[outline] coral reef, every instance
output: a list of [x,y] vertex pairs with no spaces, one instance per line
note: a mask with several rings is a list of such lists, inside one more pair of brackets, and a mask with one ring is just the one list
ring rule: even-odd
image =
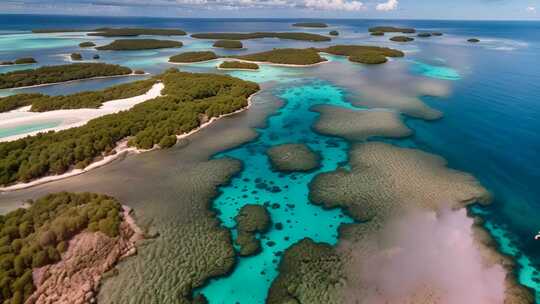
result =
[[281,144],[283,145],[274,146],[267,150],[267,154],[274,169],[278,171],[288,172],[301,171],[310,171],[320,166],[320,158],[317,153],[304,144]]

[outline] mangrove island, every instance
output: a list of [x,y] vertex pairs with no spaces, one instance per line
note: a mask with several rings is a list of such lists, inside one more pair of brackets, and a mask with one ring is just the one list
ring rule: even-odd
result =
[[389,26],[378,26],[376,27],[372,27],[367,30],[372,33],[376,32],[381,33],[414,33],[417,31],[413,28],[404,28]]
[[175,55],[169,58],[169,62],[174,63],[188,63],[199,62],[217,59],[218,57],[214,52],[210,51],[195,51],[191,52],[186,52]]
[[219,66],[220,69],[230,69],[251,70],[257,70],[259,69],[259,65],[255,64],[256,63],[237,61],[223,61]]
[[120,40],[116,40],[109,44],[104,46],[96,47],[97,50],[113,50],[117,51],[146,50],[151,49],[174,48],[178,48],[183,46],[182,42],[169,40],[143,39],[124,39]]
[[212,39],[235,40],[246,40],[250,39],[273,38],[286,39],[291,40],[310,41],[315,42],[330,41],[332,38],[325,36],[316,34],[296,32],[255,32],[253,33],[202,33],[192,34],[191,37],[199,39]]
[[242,49],[243,47],[243,45],[241,41],[235,40],[218,40],[213,44],[213,48],[214,47],[229,49]]
[[291,25],[294,27],[299,27],[316,28],[325,28],[329,26],[325,23],[319,22],[301,22],[299,23],[295,23]]

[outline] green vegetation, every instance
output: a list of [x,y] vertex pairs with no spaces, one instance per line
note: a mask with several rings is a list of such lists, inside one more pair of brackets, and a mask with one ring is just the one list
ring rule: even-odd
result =
[[124,50],[122,51],[131,50],[143,50],[152,49],[171,48],[175,48],[182,47],[182,42],[169,40],[143,39],[123,39],[121,40],[116,40],[109,44],[101,47],[96,47],[97,50]]
[[79,61],[83,60],[83,58],[81,54],[79,53],[72,53],[70,56],[71,60],[75,61]]
[[390,40],[396,42],[409,42],[414,40],[414,38],[406,36],[393,36],[395,37],[391,37]]
[[243,45],[241,41],[235,40],[217,40],[213,45],[213,47],[217,47],[229,49],[239,49],[243,48]]
[[118,236],[122,218],[121,214],[122,206],[117,200],[109,196],[87,193],[71,193],[63,192],[45,196],[35,201],[30,201],[30,207],[26,209],[21,208],[0,217],[0,287],[1,291],[0,296],[1,303],[22,304],[32,294],[35,288],[32,278],[32,269],[58,262],[61,258],[61,254],[67,250],[71,238],[84,231],[99,231],[111,237]]
[[270,216],[266,208],[260,205],[251,205],[249,204],[242,207],[235,219],[237,226],[238,235],[235,242],[240,248],[239,255],[246,256],[252,255],[260,251],[260,241],[256,236],[257,233],[264,233],[269,229],[270,223]]
[[431,35],[433,34],[429,33],[423,32],[425,33],[421,33],[417,34],[418,37],[423,38],[427,38],[433,36]]
[[467,40],[468,42],[472,43],[476,43],[480,42],[480,40],[476,38],[471,38]]
[[322,49],[319,49],[319,51],[329,53],[335,55],[348,56],[349,61],[361,63],[366,64],[379,64],[387,62],[387,57],[403,57],[404,53],[398,50],[389,48],[372,46],[350,45],[337,45]]
[[98,63],[79,63],[75,64],[52,66],[46,66],[35,69],[30,69],[5,73],[0,75],[0,89],[12,88],[53,83],[84,79],[95,77],[108,76],[127,75],[132,73],[131,69],[117,65]]
[[89,42],[83,42],[79,44],[79,47],[85,48],[89,47],[93,47],[96,46],[94,42],[93,42],[87,41]]
[[141,75],[145,74],[145,71],[143,70],[135,70],[133,73],[137,75]]
[[317,22],[301,22],[299,23],[295,23],[291,26],[296,27],[300,27],[317,28],[325,28],[329,26],[325,23]]
[[171,69],[153,79],[162,81],[165,87],[162,92],[165,96],[160,97],[138,104],[130,110],[104,116],[91,120],[84,126],[56,132],[43,133],[13,141],[0,143],[0,185],[7,185],[18,182],[25,182],[48,175],[61,174],[73,168],[83,168],[95,160],[112,151],[119,140],[129,138],[128,145],[147,150],[163,142],[164,138],[188,132],[200,126],[202,117],[207,119],[236,111],[247,106],[247,98],[259,90],[259,86],[255,83],[245,81],[225,75],[180,72],[175,69]]
[[219,57],[213,52],[211,51],[195,51],[193,52],[186,52],[170,57],[169,62],[176,63],[188,63],[206,61],[216,59]]
[[385,33],[383,32],[371,32],[371,35],[374,36],[384,36]]
[[156,81],[151,79],[118,85],[99,91],[81,92],[70,95],[65,95],[50,96],[38,93],[26,94],[19,94],[0,98],[0,113],[13,110],[25,106],[32,106],[30,111],[37,112],[44,112],[53,110],[66,109],[93,108],[99,108],[105,102],[113,100],[133,97],[145,94],[152,86]]
[[274,49],[270,51],[239,56],[233,56],[236,58],[243,60],[249,61],[266,62],[278,64],[305,65],[309,65],[319,63],[327,60],[319,56],[318,50],[313,48],[303,49],[299,49],[285,48],[283,49]]
[[14,63],[17,64],[33,64],[38,62],[33,58],[31,57],[26,57],[24,58],[20,58],[15,60]]
[[90,33],[87,35],[91,36],[114,37],[132,37],[142,35],[150,35],[173,36],[182,36],[187,34],[185,31],[176,29],[156,29],[134,28],[116,28],[118,29],[110,28],[103,28],[99,29],[96,29],[94,33]]
[[333,30],[329,32],[329,35],[334,36],[339,36],[339,32],[335,30]]
[[316,34],[295,32],[256,32],[252,33],[202,33],[190,35],[194,38],[203,39],[216,39],[239,40],[255,39],[266,38],[274,38],[294,40],[307,41],[317,42],[326,41],[330,41],[332,38],[325,36]]
[[12,61],[2,61],[4,62],[0,62],[0,65],[14,65],[14,62]]
[[89,30],[79,29],[56,29],[52,28],[50,29],[34,29],[33,28],[32,33],[60,33],[77,32],[84,32]]
[[242,69],[253,70],[257,70],[260,68],[257,64],[249,62],[233,61],[224,61],[226,62],[222,62],[219,66],[219,68],[224,69]]
[[435,32],[431,33],[433,36],[443,36],[443,33],[439,32]]
[[369,28],[369,32],[374,32],[393,33],[397,32],[402,33],[415,33],[416,31],[415,29],[411,28],[404,28],[388,26],[377,26],[379,27],[375,27]]

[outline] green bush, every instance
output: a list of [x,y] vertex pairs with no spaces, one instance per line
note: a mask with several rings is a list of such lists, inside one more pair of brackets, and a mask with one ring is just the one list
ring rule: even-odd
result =
[[140,28],[116,28],[118,29],[110,28],[103,28],[101,29],[97,29],[92,33],[87,34],[90,36],[115,37],[119,37],[123,36],[130,37],[142,35],[150,35],[173,36],[181,36],[186,35],[185,31],[177,29],[162,29]]
[[0,89],[12,88],[52,83],[83,79],[101,76],[107,76],[126,75],[132,73],[131,69],[117,65],[98,63],[78,63],[74,64],[51,66],[46,66],[35,69],[31,69],[16,71],[0,74]]
[[257,53],[239,56],[232,56],[241,60],[252,61],[265,62],[281,64],[308,65],[318,63],[325,61],[326,60],[319,55],[317,50],[313,48],[303,49],[298,49],[287,48],[283,49],[275,49],[268,51]]
[[235,40],[217,40],[213,45],[213,47],[216,47],[230,49],[239,49],[243,48],[243,45],[241,41]]
[[[113,237],[118,235],[121,221],[121,212],[122,208],[119,202],[109,196],[87,193],[72,193],[63,192],[47,195],[31,203],[29,208],[16,210],[0,216],[0,235],[2,242],[13,245],[0,250],[0,302],[5,303],[22,303],[31,295],[35,288],[32,279],[32,268],[40,267],[57,262],[61,259],[61,253],[67,249],[69,239],[86,229],[91,225],[97,224],[99,231]],[[26,231],[25,235],[14,233],[14,231]]]
[[274,38],[294,40],[307,41],[318,42],[325,41],[329,41],[332,39],[326,36],[315,34],[310,33],[292,32],[255,32],[251,33],[201,33],[190,35],[194,38],[203,39],[216,39],[239,40],[255,39],[268,38]]
[[[0,142],[0,185],[6,185],[18,182],[22,182],[48,175],[61,174],[74,167],[83,167],[114,148],[118,141],[129,137],[129,144],[141,148],[151,148],[159,143],[164,137],[189,132],[200,125],[199,117],[204,114],[210,118],[235,111],[247,106],[247,98],[259,90],[259,86],[255,83],[245,81],[225,75],[180,72],[172,69],[152,79],[164,83],[163,96],[138,104],[129,110],[100,117],[89,121],[86,125],[61,131],[44,133],[9,142]],[[13,234],[19,234],[17,229]]]
[[206,61],[216,59],[219,57],[213,52],[209,51],[195,51],[193,52],[186,52],[170,57],[169,62],[178,63],[186,63],[197,62]]
[[153,49],[172,48],[177,48],[183,46],[182,42],[178,41],[168,40],[144,39],[123,39],[121,40],[116,40],[109,44],[101,47],[96,47],[97,50],[113,50],[118,51],[141,50]]

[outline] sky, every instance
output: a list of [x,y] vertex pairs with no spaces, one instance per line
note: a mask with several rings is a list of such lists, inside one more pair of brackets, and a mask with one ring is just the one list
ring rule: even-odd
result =
[[527,19],[540,20],[540,0],[0,0],[0,13],[13,14],[48,14],[118,16],[133,16],[211,18],[242,18],[247,17],[260,18],[369,18],[424,19],[487,19],[491,20],[504,19]]

